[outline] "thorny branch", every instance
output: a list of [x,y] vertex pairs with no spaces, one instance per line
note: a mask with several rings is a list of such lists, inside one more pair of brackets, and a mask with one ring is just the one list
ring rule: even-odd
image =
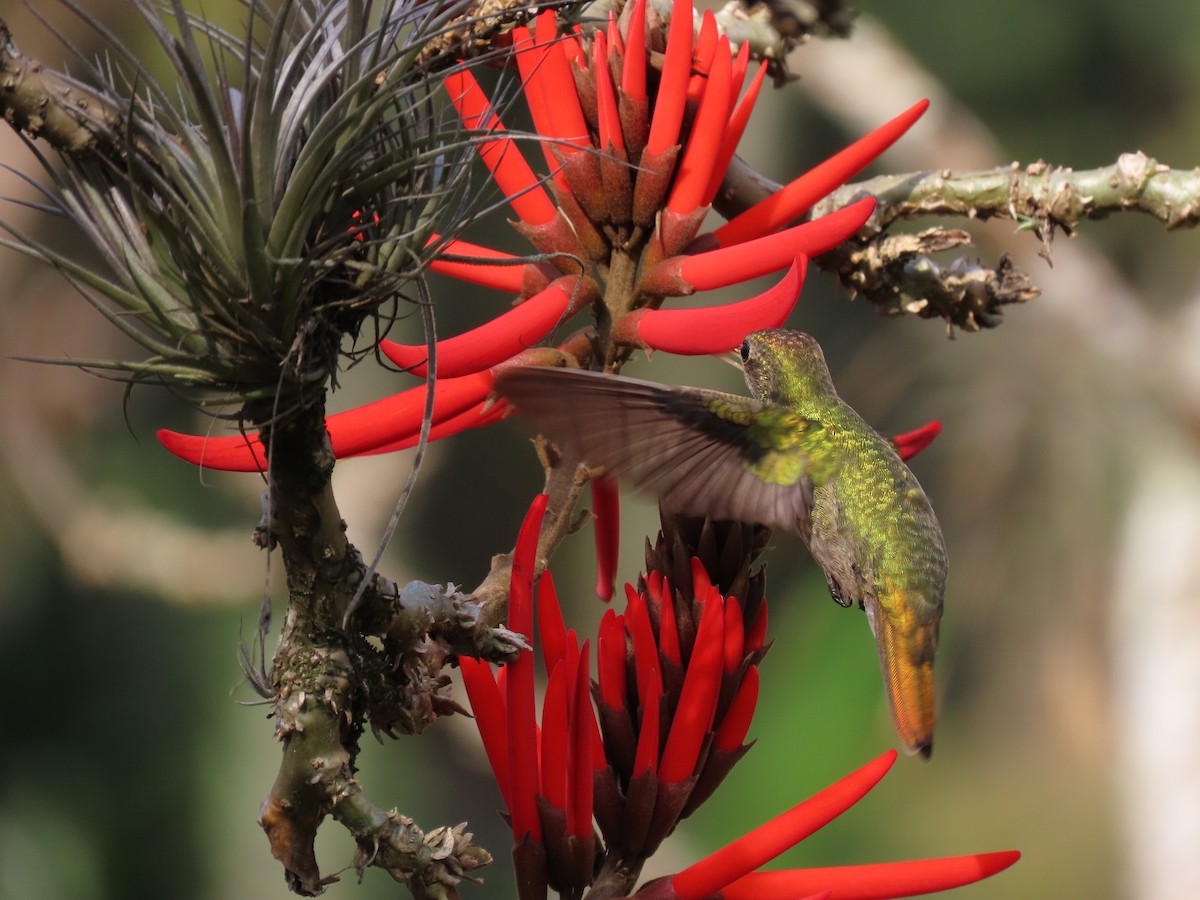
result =
[[[812,210],[813,217],[824,215],[867,193],[877,198],[877,210],[855,239],[815,260],[823,269],[836,273],[851,296],[862,294],[885,314],[915,313],[926,318],[940,318],[969,332],[1000,324],[1003,305],[1028,301],[1040,293],[1031,280],[1004,255],[994,267],[959,259],[944,267],[931,260],[929,254],[971,244],[967,232],[936,227],[917,233],[892,234],[888,230],[893,223],[929,217],[1002,218],[1017,222],[1020,230],[1031,230],[1042,242],[1041,254],[1049,261],[1055,230],[1071,235],[1082,220],[1104,218],[1117,212],[1136,211],[1151,215],[1171,229],[1196,226],[1200,221],[1200,169],[1174,170],[1140,152],[1122,154],[1113,166],[1080,171],[1041,162],[966,173],[939,171],[882,176],[838,188]],[[780,188],[737,158],[714,205],[724,214],[732,217]]]

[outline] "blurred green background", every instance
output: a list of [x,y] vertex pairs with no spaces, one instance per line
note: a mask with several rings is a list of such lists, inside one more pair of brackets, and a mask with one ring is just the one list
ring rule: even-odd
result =
[[[1005,875],[961,892],[966,897],[1180,898],[1200,895],[1200,799],[1194,756],[1200,740],[1200,246],[1196,232],[1169,233],[1148,217],[1122,215],[1055,242],[1053,269],[1037,258],[1037,241],[1005,224],[972,228],[986,262],[1008,250],[1044,290],[1039,300],[1009,311],[1000,329],[948,339],[940,322],[882,318],[813,275],[791,322],[822,340],[844,397],[882,431],[902,431],[939,417],[946,432],[913,463],[946,529],[952,568],[938,664],[942,711],[933,763],[902,760],[867,800],[788,856],[789,865],[832,865],[1020,848],[1025,858]],[[0,251],[0,547],[0,679],[5,697],[0,736],[0,898],[288,897],[255,818],[279,760],[271,724],[240,676],[236,644],[251,633],[268,570],[250,541],[261,486],[255,477],[197,473],[157,447],[153,429],[208,427],[165,393],[135,390],[122,418],[123,387],[67,369],[17,362],[13,356],[99,357],[130,352],[95,313],[53,273]],[[802,47],[793,62],[802,79],[761,100],[742,155],[783,181],[925,95],[935,106],[879,169],[982,169],[1020,159],[1092,169],[1137,149],[1179,169],[1200,163],[1200,5],[1079,0],[958,4],[892,0],[867,7],[855,39]],[[654,861],[669,872],[765,820],[893,745],[873,650],[862,616],[831,604],[820,574],[790,536],[777,536],[768,569],[774,649],[763,665],[763,697],[751,734],[759,743],[721,790]],[[540,475],[520,426],[509,423],[436,445],[385,565],[393,578],[477,584],[493,553],[508,549]],[[476,897],[511,896],[501,803],[468,720],[444,721],[420,739],[365,746],[360,777],[374,802],[395,806],[427,827],[467,820],[499,860]],[[336,474],[341,507],[359,547],[372,550],[411,460],[405,455],[344,463]],[[599,617],[586,533],[566,546],[554,565],[569,619],[586,635]],[[737,389],[737,373],[709,359],[681,361],[661,355],[635,371],[658,380]],[[0,2],[20,48],[54,65],[65,53],[23,4]],[[625,505],[622,579],[636,578],[644,536],[657,530],[651,505],[632,498]],[[346,407],[409,385],[369,364],[350,372],[335,403]],[[465,296],[455,287],[438,308],[446,334],[478,322],[508,301]],[[407,896],[382,873],[345,871],[330,898]],[[317,848],[326,875],[350,864],[351,840],[329,825]],[[20,172],[38,173],[25,148],[3,127],[0,160]],[[69,244],[48,219],[6,204],[4,218]],[[84,45],[94,37],[59,7],[47,13]],[[128,8],[110,7],[103,18],[135,41]],[[0,171],[0,195],[30,196],[13,171]]]

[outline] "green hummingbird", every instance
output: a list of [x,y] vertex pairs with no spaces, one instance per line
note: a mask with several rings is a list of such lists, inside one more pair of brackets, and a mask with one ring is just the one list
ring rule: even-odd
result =
[[616,375],[567,368],[515,367],[498,374],[496,388],[552,438],[571,447],[589,464],[630,480],[638,487],[657,495],[666,509],[682,514],[761,524],[797,532],[825,574],[832,597],[842,606],[856,604],[865,611],[876,642],[895,732],[910,753],[931,754],[935,712],[933,671],[948,563],[942,533],[927,496],[890,441],[876,432],[837,395],[821,348],[810,334],[775,328],[748,335],[739,350],[751,398],[698,388],[667,386]]

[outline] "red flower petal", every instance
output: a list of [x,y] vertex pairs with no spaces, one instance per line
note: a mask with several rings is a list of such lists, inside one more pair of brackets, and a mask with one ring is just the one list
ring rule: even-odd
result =
[[459,663],[474,718],[490,764],[506,806],[510,808],[512,803],[509,787],[509,775],[508,740],[505,701],[489,664],[468,657],[459,657]]
[[711,730],[721,675],[724,619],[722,598],[718,596],[706,600],[677,706],[663,752],[659,772],[660,779],[669,784],[681,783],[693,775],[704,736]]
[[588,129],[568,60],[557,33],[557,13],[549,9],[541,11],[536,20],[535,43],[546,50],[535,76],[542,82],[540,86],[552,126],[552,132],[542,132],[544,136],[557,138],[564,142],[560,147],[566,154],[591,145]]
[[[565,811],[567,802],[567,768],[569,724],[568,689],[574,690],[574,672],[568,672],[568,667],[564,661],[555,667],[548,680],[542,708],[540,745],[541,751],[540,793],[551,806],[560,811]],[[568,688],[568,676],[572,682]]]
[[705,79],[711,72],[714,55],[717,49],[718,31],[715,15],[711,9],[705,9],[702,14],[700,27],[696,36],[693,50],[692,71],[688,85],[688,98],[692,101],[699,101],[705,90]]
[[[518,843],[528,835],[535,841],[541,842],[541,826],[535,798],[539,789],[538,750],[534,703],[533,651],[521,651],[514,662],[507,664],[506,704],[507,710],[511,797],[509,808],[514,838]],[[539,494],[532,503],[522,523],[513,557],[510,588],[508,628],[531,639],[533,632],[533,581],[540,530],[548,499],[547,495]]]
[[[705,81],[706,85],[685,149],[676,171],[675,181],[667,202],[667,208],[676,214],[688,214],[700,206],[714,170],[721,146],[722,135],[726,128],[730,101],[732,59],[728,39],[724,37],[715,48],[712,70]],[[711,11],[706,11],[706,22],[712,17]],[[715,37],[715,19],[713,25]]]
[[710,594],[714,587],[712,583],[707,570],[698,557],[693,556],[690,561],[690,567],[692,578],[692,584],[693,596],[702,601]]
[[[897,754],[893,749],[805,801],[689,867],[673,877],[672,884],[680,900],[699,900],[719,891],[801,841],[852,806],[874,787],[895,762]],[[795,889],[792,896],[821,890],[826,885],[817,884]]]
[[657,774],[660,736],[660,707],[661,691],[649,685],[640,695],[641,716],[632,777],[636,778],[648,773],[652,775]]
[[768,617],[767,604],[764,600],[754,621],[747,631],[746,637],[745,650],[747,654],[753,653],[760,649],[764,646],[768,623]]
[[[518,218],[531,225],[543,225],[557,216],[557,209],[513,141],[505,137],[499,137],[479,143],[479,155],[492,174],[492,178],[505,195]],[[492,110],[488,99],[470,72],[463,70],[447,76],[444,85],[466,128],[484,133],[503,134],[504,128]]]
[[625,149],[623,135],[621,129],[616,95],[611,78],[607,58],[607,41],[602,31],[595,34],[593,49],[593,65],[597,95],[598,145],[603,150],[607,150],[611,147],[621,151]]
[[940,433],[942,429],[941,421],[934,420],[911,432],[893,436],[892,440],[902,460],[908,460],[927,447]]
[[546,569],[539,578],[537,596],[538,635],[542,648],[542,655],[545,672],[551,673],[567,654],[568,641],[567,631],[551,573]]
[[608,16],[608,20],[606,32],[608,44],[612,47],[611,55],[620,55],[624,53],[624,45],[616,15],[614,11],[610,10]]
[[747,210],[713,232],[721,246],[728,247],[769,233],[787,224],[863,169],[908,130],[928,107],[928,100],[922,100],[903,113],[812,169],[766,199]]
[[635,665],[635,675],[638,685],[638,695],[643,697],[648,691],[661,694],[663,687],[658,649],[654,637],[644,599],[630,586],[626,584],[627,604],[625,619],[625,625],[632,639]]
[[732,100],[736,99],[740,93],[749,64],[750,58],[750,42],[742,42],[734,59],[732,71]]
[[973,883],[995,875],[1014,864],[1020,857],[1018,850],[929,860],[796,870],[752,873],[721,890],[723,900],[788,900],[806,892],[827,890],[832,900],[881,900],[927,894]]
[[[411,436],[419,431],[425,408],[426,386],[421,385],[407,391],[328,417],[327,424],[335,457],[340,458],[363,454]],[[232,471],[262,471],[266,464],[265,455],[257,436],[214,437],[186,435],[160,428],[156,436],[167,450],[187,461],[207,468]],[[461,378],[440,379],[435,385],[434,422],[446,420],[481,402],[492,391],[493,375],[485,371]]]
[[586,838],[592,836],[594,734],[597,730],[591,700],[589,669],[589,643],[585,641],[580,652],[570,712],[570,739],[568,753],[567,834],[579,838]]
[[[483,427],[506,417],[510,410],[508,402],[501,398],[489,404],[485,401],[474,405],[463,412],[433,424],[428,437],[430,443],[473,428]],[[376,455],[404,450],[416,446],[419,441],[419,432],[406,438],[365,451],[355,456]]]
[[635,0],[626,33],[626,44],[622,66],[621,88],[634,102],[646,101],[646,65],[645,50],[646,28],[645,14],[646,0]]
[[725,603],[725,638],[723,652],[723,667],[726,674],[735,672],[741,664],[744,658],[744,646],[745,634],[741,606],[732,600]]
[[[431,270],[468,282],[514,294],[522,293],[528,264],[521,262],[506,264],[489,264],[486,260],[507,261],[518,261],[519,257],[460,240],[454,240],[447,244],[430,263]],[[464,259],[450,259],[446,257],[474,258],[477,262]],[[438,239],[436,235],[430,241]]]
[[[516,60],[522,81],[522,91],[533,121],[535,130],[539,135],[550,137],[554,136],[554,128],[544,90],[544,79],[539,76],[546,54],[547,48],[536,43],[529,27],[523,25],[512,29],[513,55]],[[559,166],[550,151],[551,142],[539,141],[545,159],[550,170],[555,173],[554,178],[555,185],[561,190],[566,189],[565,182],[558,170]]]
[[[710,205],[717,192],[747,125],[766,73],[767,63],[763,62],[760,66],[749,88],[736,107],[720,139],[720,149],[714,162],[710,179],[700,205]],[[743,43],[740,47],[733,74],[734,83],[733,96],[740,89],[741,77],[744,76],[749,57],[749,43]],[[741,70],[740,76],[738,70],[739,66]]]
[[760,678],[757,666],[752,665],[748,669],[727,711],[715,733],[714,744],[717,749],[727,752],[733,752],[742,746],[753,717],[759,693]]
[[626,701],[626,648],[624,618],[615,614],[614,609],[608,608],[602,617],[598,633],[597,666],[601,702],[611,710],[619,710],[624,708]]
[[617,337],[643,347],[684,355],[700,355],[727,352],[739,346],[745,335],[753,331],[781,326],[798,300],[808,261],[799,256],[779,283],[758,295],[736,303],[697,309],[638,310],[623,317],[614,332]]
[[665,55],[657,97],[652,118],[646,152],[654,154],[661,154],[677,143],[687,97],[687,90],[692,60],[693,29],[691,0],[674,0],[667,39]]
[[594,529],[597,565],[596,595],[607,604],[612,600],[619,557],[620,513],[618,482],[612,478],[599,477],[591,481],[594,520]]
[[676,665],[682,667],[682,655],[678,630],[678,623],[675,616],[673,593],[670,589],[669,582],[665,582],[660,573],[656,571],[651,576],[658,575],[658,579],[651,578],[651,585],[657,582],[664,589],[660,590],[658,600],[660,605],[659,620],[659,650],[662,657]]
[[695,254],[675,256],[658,264],[641,281],[639,289],[651,293],[675,295],[727,286],[780,269],[790,264],[797,256],[814,257],[836,246],[854,234],[869,218],[875,207],[875,198],[866,197],[828,215],[746,243]]
[[[456,378],[490,368],[539,342],[564,319],[570,308],[575,286],[583,287],[578,276],[563,276],[537,294],[475,329],[437,342],[437,372],[443,378]],[[425,345],[403,345],[384,339],[380,345],[382,351],[394,364],[423,378],[426,373],[427,349]]]
[[570,61],[573,61],[580,70],[585,70],[588,64],[587,57],[582,45],[583,35],[581,27],[576,23],[569,32],[563,34],[561,39],[564,46],[564,52]]

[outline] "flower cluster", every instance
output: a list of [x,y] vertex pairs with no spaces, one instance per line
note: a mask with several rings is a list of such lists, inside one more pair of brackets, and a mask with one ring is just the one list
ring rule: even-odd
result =
[[[448,240],[432,269],[518,296],[515,307],[471,331],[436,342],[435,372],[427,371],[429,347],[383,341],[380,349],[399,366],[426,380],[423,384],[327,419],[333,452],[339,458],[401,449],[416,443],[433,390],[431,440],[490,423],[507,414],[506,403],[490,398],[496,367],[515,364],[582,365],[614,371],[637,349],[699,355],[732,350],[749,331],[781,325],[798,299],[808,259],[850,238],[871,214],[875,202],[869,197],[811,222],[790,224],[879,155],[919,117],[928,104],[921,102],[711,233],[698,233],[749,118],[766,70],[761,65],[751,77],[748,45],[735,51],[708,11],[694,33],[692,0],[675,1],[668,26],[644,0],[636,0],[600,29],[565,28],[551,9],[512,32],[513,51],[549,175],[537,175],[468,69],[447,76],[444,89],[467,127],[477,136],[479,155],[516,215],[515,226],[539,251],[535,262],[456,240]],[[266,466],[266,455],[256,436],[210,437],[163,431],[158,436],[168,449],[192,463],[218,469],[253,471]],[[774,287],[740,302],[701,309],[660,309],[664,299],[737,283],[778,270],[784,273]],[[593,321],[552,347],[535,347],[586,310]],[[347,234],[348,243],[362,242],[368,229],[361,213]]]
[[[464,680],[483,742],[512,825],[519,896],[524,900],[546,897],[548,887],[565,896],[636,897],[648,900],[700,900],[704,898],[899,897],[972,883],[1010,866],[1020,854],[1004,852],[905,863],[762,872],[758,868],[847,810],[880,780],[897,758],[892,750],[720,850],[672,876],[635,887],[641,867],[675,826],[707,798],[750,747],[744,744],[758,697],[758,665],[766,651],[767,608],[761,571],[751,576],[749,567],[762,542],[750,526],[724,525],[730,531],[717,537],[710,522],[688,537],[688,521],[667,520],[638,591],[628,586],[624,613],[606,610],[595,645],[597,679],[590,676],[590,643],[566,628],[550,573],[538,576],[535,607],[535,554],[547,496],[539,495],[524,519],[515,551],[510,592],[510,625],[537,638],[547,677],[539,729],[534,692],[534,648],[497,671],[477,660],[461,659]],[[712,559],[690,556],[685,575],[683,557],[696,551]]]

